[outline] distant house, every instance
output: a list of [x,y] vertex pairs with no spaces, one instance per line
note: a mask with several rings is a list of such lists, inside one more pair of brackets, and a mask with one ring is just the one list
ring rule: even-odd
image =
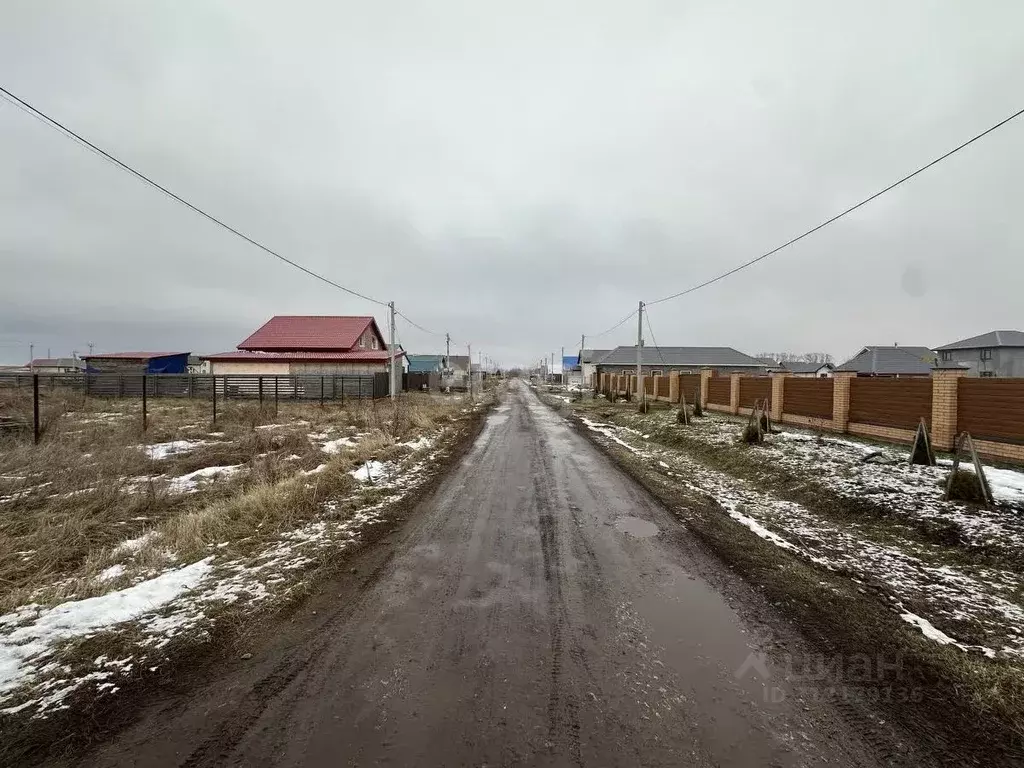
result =
[[836,372],[854,372],[859,376],[903,377],[924,376],[931,376],[932,370],[936,362],[936,355],[928,347],[912,346],[869,346],[863,348],[859,353],[835,369]]
[[959,364],[969,369],[972,376],[991,377],[1024,377],[1024,332],[1013,330],[993,331],[939,347],[937,351],[943,364]]
[[577,360],[581,370],[582,379],[584,383],[589,385],[594,382],[592,378],[597,372],[597,364],[613,350],[608,349],[582,349],[579,354]]
[[42,358],[32,360],[29,364],[29,371],[41,374],[58,374],[81,373],[85,371],[87,365],[83,360],[72,357],[70,358]]
[[831,378],[836,367],[830,363],[788,362],[781,363],[780,369],[787,372],[791,375],[796,377],[813,378]]
[[456,375],[460,374],[464,375],[468,373],[469,369],[470,361],[468,356],[458,355],[452,355],[447,357],[445,368],[446,371],[450,371]]
[[[389,371],[389,351],[373,316],[302,316],[276,315],[237,346],[237,350],[203,357],[211,363],[211,372],[217,375],[230,374],[297,375],[310,374],[368,374]],[[405,353],[398,350],[397,354],[401,356]]]
[[578,355],[574,356],[566,356],[562,358],[561,379],[563,383],[572,386],[579,386],[583,384],[582,367],[578,362]]
[[[766,373],[768,367],[764,362],[728,347],[665,347],[643,346],[642,351],[642,371],[644,375],[663,375],[672,371],[696,373],[703,368],[710,368],[723,373]],[[637,346],[620,346],[610,352],[595,365],[599,373],[635,373],[637,362]]]
[[183,374],[188,372],[189,352],[124,352],[88,355],[83,357],[91,372],[135,374]]
[[444,357],[441,355],[419,354],[409,354],[406,356],[408,363],[408,373],[442,373],[444,366]]
[[193,355],[189,355],[187,365],[188,373],[193,374],[210,374],[210,362],[199,356]]

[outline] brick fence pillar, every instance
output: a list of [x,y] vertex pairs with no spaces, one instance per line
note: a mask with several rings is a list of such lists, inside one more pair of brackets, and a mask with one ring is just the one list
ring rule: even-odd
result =
[[713,370],[709,368],[702,368],[700,371],[701,380],[698,395],[702,409],[706,409],[708,401],[709,382],[713,375]]
[[849,423],[850,401],[850,388],[851,380],[856,376],[855,372],[838,372],[834,372],[833,383],[834,388],[833,397],[833,428],[840,432],[846,432]]
[[652,375],[652,399],[657,400],[660,394],[660,383],[663,375]]
[[741,374],[737,373],[732,373],[730,376],[730,412],[735,415],[739,413],[739,396],[740,378]]
[[932,385],[931,442],[934,449],[946,451],[952,450],[956,436],[958,415],[958,380],[967,374],[968,370],[957,368],[932,368]]
[[770,413],[770,417],[773,422],[781,422],[783,412],[784,394],[784,386],[785,380],[789,373],[788,371],[771,372],[772,387],[771,388]]
[[678,371],[672,371],[669,375],[669,403],[676,403],[680,402],[680,375]]

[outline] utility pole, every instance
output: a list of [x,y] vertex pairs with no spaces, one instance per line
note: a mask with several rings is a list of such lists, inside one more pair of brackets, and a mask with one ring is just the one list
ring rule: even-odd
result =
[[450,369],[450,347],[451,339],[450,334],[446,333],[446,354],[445,367]]
[[96,345],[92,342],[89,342],[88,344],[90,357],[91,355],[92,357],[94,350],[94,346]]
[[468,390],[470,399],[472,402],[473,396],[472,361],[471,343],[467,343],[467,348],[468,354],[467,358],[468,372]]
[[637,372],[636,370],[638,392],[641,404],[645,402],[645,389],[642,385],[642,358],[643,338],[642,331],[643,323],[644,301],[639,301],[638,322],[637,351],[636,362],[637,360]]
[[388,303],[390,314],[390,342],[389,346],[390,358],[390,396],[393,403],[396,399],[395,368],[395,310],[394,301]]
[[564,345],[561,348],[560,366],[561,376],[561,383],[564,385],[566,382],[564,359],[565,358],[564,351]]
[[30,371],[34,370],[34,364],[33,366],[34,356],[34,343],[30,343],[30,358],[29,365]]

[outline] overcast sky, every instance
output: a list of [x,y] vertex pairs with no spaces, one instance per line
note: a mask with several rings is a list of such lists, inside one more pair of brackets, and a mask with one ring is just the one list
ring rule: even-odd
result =
[[[1024,5],[1016,0],[861,2],[618,0],[482,2],[139,2],[4,0],[0,26],[0,84],[218,217],[315,271],[397,306],[413,319],[509,364],[530,362],[607,328],[632,309],[719,273],[783,242],[1024,106]],[[273,314],[375,314],[383,328],[384,310],[318,283],[183,208],[5,102],[0,105],[0,362],[25,363],[31,341],[38,353],[165,349],[211,353],[231,348]],[[866,344],[936,345],[994,329],[1024,328],[1024,117],[868,206],[759,265],[702,291],[651,308],[650,319],[660,345],[731,345],[743,351],[829,351],[841,360]],[[399,323],[400,338],[411,352],[443,351],[443,341]],[[634,344],[636,325],[629,323],[586,346]]]

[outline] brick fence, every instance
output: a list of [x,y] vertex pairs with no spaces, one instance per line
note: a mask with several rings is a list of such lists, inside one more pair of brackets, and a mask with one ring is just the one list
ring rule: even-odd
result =
[[966,378],[966,371],[955,369],[934,369],[931,378],[890,378],[856,377],[853,373],[839,372],[832,379],[813,379],[794,377],[784,373],[767,376],[718,375],[705,368],[699,375],[672,373],[666,376],[644,376],[640,386],[635,375],[600,374],[595,383],[597,392],[635,395],[642,385],[649,398],[677,404],[683,391],[689,404],[699,401],[704,408],[730,414],[748,414],[756,401],[768,401],[772,418],[782,423],[901,442],[912,442],[919,420],[924,419],[934,448],[950,451],[959,432],[969,430],[980,453],[992,458],[1024,463],[1024,378],[1006,379]]

